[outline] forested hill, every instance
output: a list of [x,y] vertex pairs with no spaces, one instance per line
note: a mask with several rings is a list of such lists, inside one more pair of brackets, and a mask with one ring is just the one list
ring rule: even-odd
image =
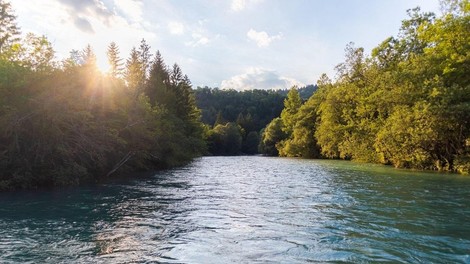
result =
[[[258,154],[259,136],[260,131],[274,118],[279,116],[283,108],[283,103],[289,90],[248,90],[244,91],[228,90],[222,90],[217,88],[199,87],[195,90],[196,102],[197,106],[201,109],[202,116],[202,120],[206,125],[206,132],[209,154],[219,155]],[[305,101],[317,90],[317,85],[311,85],[301,88],[295,88]]]
[[[275,117],[279,116],[283,108],[283,102],[287,95],[290,89],[276,90],[250,90],[244,91],[228,90],[224,90],[216,88],[202,87],[198,87],[195,91],[196,103],[202,113],[202,122],[209,125],[214,125],[218,116],[224,122],[236,122],[238,118],[244,117],[252,120],[252,126],[249,130],[258,131],[263,128]],[[317,85],[309,85],[297,89],[302,99],[306,101],[317,89]]]

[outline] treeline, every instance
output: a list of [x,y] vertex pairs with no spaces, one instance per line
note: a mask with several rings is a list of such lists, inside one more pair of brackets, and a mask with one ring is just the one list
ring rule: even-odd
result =
[[98,71],[95,54],[90,46],[81,51],[72,51],[70,58],[59,62],[55,61],[53,48],[46,38],[30,34],[22,38],[9,2],[0,1],[0,75],[0,189],[34,188],[44,186],[78,185],[84,182],[92,182],[124,172],[176,166],[184,164],[205,152],[204,132],[189,79],[176,64],[172,68],[168,68],[159,52],[152,56],[148,45],[142,40],[139,47],[132,50],[129,58],[125,61],[120,58],[118,46],[112,42],[108,49],[108,58],[111,68],[109,75]]
[[[201,109],[202,117],[202,122],[206,124],[206,136],[208,143],[208,148],[209,154],[216,155],[225,155],[254,154],[258,153],[259,137],[260,131],[275,117],[279,116],[283,107],[283,102],[289,90],[250,90],[246,91],[226,90],[204,87],[198,87],[195,92],[197,106]],[[298,89],[299,93],[305,100],[309,98],[318,87],[315,85],[310,85]]]
[[449,0],[441,2],[443,13],[438,19],[433,13],[421,13],[419,7],[408,11],[409,18],[403,21],[398,36],[388,38],[375,48],[370,56],[365,56],[363,48],[356,48],[352,43],[346,47],[346,60],[337,66],[337,78],[333,82],[324,74],[318,82],[319,90],[303,104],[297,91],[292,89],[284,103],[285,107],[279,117],[272,120],[267,126],[262,136],[261,144],[264,154],[311,158],[336,158],[390,164],[399,167],[448,171],[469,172],[470,167],[470,4],[468,0]]

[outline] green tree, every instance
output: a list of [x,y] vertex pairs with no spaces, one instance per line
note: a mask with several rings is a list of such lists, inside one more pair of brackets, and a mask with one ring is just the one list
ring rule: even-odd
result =
[[[139,59],[139,55],[136,49],[134,47],[131,51],[130,56],[127,60],[126,63],[125,80],[129,89],[133,91],[135,95],[136,98],[139,93],[140,93],[142,88],[143,88],[143,82],[142,84],[143,76],[142,67]],[[152,97],[151,99],[150,97],[151,101],[152,103]]]
[[242,152],[246,154],[254,154],[258,153],[258,148],[260,141],[258,133],[255,131],[250,131],[247,135],[242,147]]
[[297,89],[297,87],[292,87],[287,95],[287,97],[284,102],[284,108],[281,113],[281,119],[283,123],[283,131],[287,133],[287,134],[291,134],[294,126],[296,122],[296,115],[298,111],[302,104],[302,100]]
[[110,66],[109,73],[112,77],[116,78],[120,78],[123,72],[123,65],[122,58],[120,58],[120,54],[119,49],[116,43],[115,42],[111,42],[108,47],[107,50],[107,57],[109,65]]
[[138,50],[137,50],[139,57],[139,61],[141,66],[142,76],[142,84],[143,82],[144,84],[147,79],[149,74],[152,57],[150,51],[151,47],[147,44],[145,39],[142,39]]
[[242,132],[241,128],[236,123],[230,122],[223,125],[219,124],[210,131],[208,140],[209,142],[209,152],[213,155],[236,155],[240,154],[242,146]]
[[227,122],[224,118],[221,111],[220,110],[217,114],[216,120],[215,121],[213,125],[214,129],[217,125],[225,125]]
[[154,104],[161,103],[159,104],[169,105],[176,100],[175,95],[169,90],[168,86],[170,83],[170,74],[160,52],[157,51],[153,61],[151,64],[149,80],[145,87],[145,94],[150,98],[150,102]]
[[271,156],[278,156],[279,154],[277,146],[280,142],[286,139],[288,135],[283,131],[283,121],[279,118],[275,118],[268,124],[262,133],[259,149],[261,153]]
[[16,43],[20,40],[20,30],[16,22],[16,17],[11,7],[10,2],[4,0],[0,0],[0,55],[3,55],[5,52],[10,50],[12,45]]
[[312,96],[306,103],[301,106],[297,115],[297,121],[294,126],[293,131],[289,139],[285,140],[281,145],[278,145],[279,155],[282,156],[294,157],[311,158],[317,158],[321,157],[319,148],[314,134],[316,130],[316,124],[317,114],[316,114],[319,104],[318,97]]

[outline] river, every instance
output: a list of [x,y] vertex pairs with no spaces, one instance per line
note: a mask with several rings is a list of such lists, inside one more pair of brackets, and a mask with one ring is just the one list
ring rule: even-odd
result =
[[429,173],[398,170],[383,166],[340,161],[312,160],[242,156],[238,157],[204,157],[183,168],[159,172],[151,177],[108,183],[103,185],[59,190],[0,193],[0,263],[316,263],[365,263],[372,262],[419,263],[470,263],[470,177],[452,174]]

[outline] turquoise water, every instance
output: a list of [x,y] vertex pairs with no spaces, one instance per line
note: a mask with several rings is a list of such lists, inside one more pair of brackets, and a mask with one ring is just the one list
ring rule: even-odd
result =
[[313,263],[367,263],[371,262],[410,263],[470,263],[470,177],[451,174],[427,173],[397,170],[387,167],[338,161],[306,160],[260,157],[204,157],[184,168],[162,172],[148,178],[110,183],[101,186],[62,190],[9,193],[0,194],[0,263]]

